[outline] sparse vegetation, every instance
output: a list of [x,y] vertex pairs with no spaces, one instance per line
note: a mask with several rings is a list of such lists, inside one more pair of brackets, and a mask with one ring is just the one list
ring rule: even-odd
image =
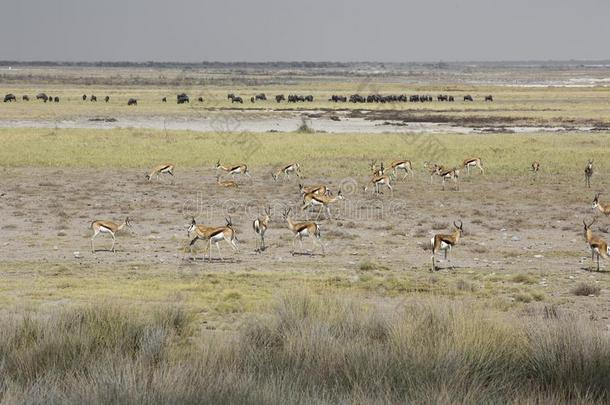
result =
[[349,297],[316,296],[299,291],[279,298],[269,312],[246,323],[235,334],[223,337],[195,331],[193,320],[183,309],[171,307],[151,312],[105,304],[23,316],[3,315],[0,336],[0,402],[5,403],[261,403],[373,403],[381,397],[384,403],[422,402],[483,403],[531,402],[554,403],[603,403],[609,399],[610,343],[608,335],[594,329],[587,321],[576,318],[547,319],[541,316],[521,321],[510,315],[480,310],[475,307],[440,301],[410,301],[395,311],[366,307]]
[[572,293],[577,296],[596,296],[600,294],[601,289],[599,286],[589,283],[579,283],[577,286],[572,289]]

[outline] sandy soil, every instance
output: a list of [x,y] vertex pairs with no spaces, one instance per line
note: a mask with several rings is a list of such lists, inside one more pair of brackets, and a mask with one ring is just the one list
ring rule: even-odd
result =
[[[292,206],[297,218],[316,215],[300,212],[298,188],[295,181],[274,183],[266,174],[269,170],[254,171],[254,180],[238,179],[241,185],[237,190],[219,188],[210,169],[183,172],[178,169],[175,181],[145,182],[144,173],[136,171],[118,172],[113,171],[34,169],[5,169],[0,208],[2,259],[7,261],[32,260],[101,261],[141,261],[155,263],[182,263],[179,252],[186,240],[186,227],[193,214],[203,223],[223,226],[225,215],[231,215],[239,233],[241,248],[236,266],[263,265],[272,261],[307,262],[312,258],[290,256],[290,235],[279,215],[283,207]],[[393,197],[388,192],[377,198],[360,190],[366,178],[334,180],[329,183],[336,190],[341,186],[346,199],[333,206],[334,220],[321,220],[322,233],[329,253],[323,262],[340,268],[363,259],[379,260],[407,269],[427,268],[431,256],[421,248],[434,232],[447,232],[453,219],[462,218],[467,232],[462,245],[455,250],[453,265],[488,271],[516,271],[532,269],[556,269],[565,272],[565,277],[588,278],[599,276],[581,271],[587,264],[588,251],[581,235],[582,220],[595,214],[579,189],[564,187],[571,179],[499,179],[472,173],[463,180],[460,191],[441,191],[439,182],[430,187],[427,176],[422,175],[397,183]],[[89,252],[90,222],[95,219],[121,220],[128,215],[133,218],[134,232],[118,236],[117,254],[103,252],[93,255]],[[267,203],[273,207],[273,225],[267,237],[271,247],[262,255],[254,254],[254,238],[250,223]],[[541,200],[549,199],[561,192],[563,204],[549,211],[539,204]],[[96,242],[100,248],[110,246],[108,237],[100,236]],[[597,226],[607,232],[610,221],[602,219]],[[314,183],[323,179],[306,179],[305,183]],[[224,245],[225,256],[234,257]],[[284,200],[269,196],[287,196]]]
[[495,125],[481,125],[473,121],[473,126],[441,122],[406,122],[381,115],[368,118],[350,117],[343,113],[326,114],[322,116],[315,112],[302,111],[290,113],[286,112],[266,114],[243,111],[239,114],[231,113],[214,115],[209,117],[184,118],[174,117],[127,117],[113,118],[97,117],[55,121],[43,120],[0,120],[0,128],[47,128],[70,129],[106,129],[131,128],[161,130],[186,130],[208,132],[252,132],[256,133],[273,132],[291,132],[297,130],[304,120],[308,126],[318,132],[337,133],[459,133],[463,134],[487,132],[521,133],[570,131],[587,132],[593,130],[595,126],[554,126],[512,125],[500,122]]

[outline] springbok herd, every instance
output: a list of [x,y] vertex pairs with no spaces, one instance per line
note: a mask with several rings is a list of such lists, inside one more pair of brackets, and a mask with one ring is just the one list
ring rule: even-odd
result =
[[[318,247],[325,256],[325,247],[322,241],[319,221],[323,212],[325,219],[332,221],[331,206],[345,198],[340,188],[336,194],[325,184],[318,184],[305,186],[299,183],[299,189],[302,200],[301,210],[318,209],[315,221],[294,221],[290,208],[283,209],[282,218],[292,235],[292,255],[296,254],[295,245],[297,239],[303,252],[303,238],[311,238],[314,249]],[[224,226],[210,226],[199,224],[193,216],[187,231],[188,241],[188,250],[193,258],[193,246],[201,239],[205,244],[203,259],[208,251],[208,261],[212,263],[212,244],[217,247],[219,260],[223,260],[219,244],[224,240],[234,251],[238,250],[236,230],[229,216]],[[362,188],[364,192],[372,190],[373,195],[381,196],[383,186],[393,194],[393,183],[399,180],[403,181],[415,174],[410,160],[396,160],[390,163],[389,170],[382,163],[378,166],[374,160],[370,164],[370,179]],[[460,170],[478,169],[482,175],[486,173],[480,157],[472,157],[464,160],[459,168],[447,168],[432,162],[424,162],[424,168],[430,176],[431,184],[436,176],[441,178],[443,190],[447,181],[453,182],[455,191],[459,189]],[[436,234],[430,239],[431,257],[431,272],[437,269],[435,258],[438,252],[443,252],[446,261],[449,253],[459,242],[464,232],[464,225],[461,219],[453,222],[454,228],[451,234]],[[217,186],[227,188],[239,188],[239,183],[235,181],[236,174],[252,178],[247,165],[243,164],[228,166],[222,165],[219,159],[215,165]],[[591,228],[596,219],[588,223],[583,219],[584,237],[591,251],[591,260],[597,263],[597,271],[600,270],[600,257],[610,260],[610,251],[606,242],[601,238],[593,234]],[[113,238],[111,252],[115,251],[116,233],[132,225],[128,216],[124,221],[118,224],[108,220],[95,220],[90,224],[93,234],[91,241],[91,251],[95,253],[94,239],[101,233],[108,234]],[[265,235],[271,220],[271,207],[266,207],[263,214],[253,220],[252,227],[257,239],[256,244],[256,253],[262,253],[266,250]],[[300,163],[292,163],[281,167],[271,173],[271,181],[289,181],[294,177],[302,179]],[[175,166],[171,162],[153,167],[146,177],[147,181],[159,180],[162,175],[174,176]],[[596,193],[591,208],[598,210],[605,216],[610,216],[610,202],[605,204],[600,201],[600,193]],[[593,160],[589,160],[584,170],[586,186],[590,188],[593,172]],[[531,164],[530,169],[536,177],[542,165],[536,161]],[[231,180],[223,179],[223,176],[231,176]]]

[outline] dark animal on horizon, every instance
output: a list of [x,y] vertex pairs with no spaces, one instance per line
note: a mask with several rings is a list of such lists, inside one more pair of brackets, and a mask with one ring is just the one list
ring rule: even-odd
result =
[[198,102],[204,102],[204,101],[203,97],[198,97]]
[[489,95],[485,96],[485,102],[493,102],[493,97],[492,95]]
[[54,102],[58,103],[59,101],[59,97],[57,96],[55,97],[54,98]]
[[95,95],[91,95],[90,97],[90,101],[93,102],[97,102],[97,97]]
[[254,103],[255,102],[255,98],[253,95],[250,99],[251,103]]
[[87,99],[87,95],[85,94],[83,94],[82,99],[84,101],[88,100]]
[[227,99],[232,99],[236,96],[235,95],[234,93],[230,93],[227,95]]
[[242,97],[238,96],[234,96],[232,99],[232,103],[237,103],[235,102],[242,104],[243,104],[243,100]]
[[130,98],[128,101],[127,105],[129,106],[133,105],[137,105],[137,100],[133,98]]
[[23,95],[22,98],[23,101],[28,101],[30,100],[28,95]]
[[454,102],[455,100],[454,101],[454,96],[449,96],[448,99],[449,102]]
[[48,96],[44,93],[39,93],[38,95],[37,93],[36,99],[38,100],[42,100],[46,102],[48,98]]
[[190,102],[190,100],[187,94],[186,93],[182,93],[177,95],[177,104],[191,103]]
[[473,97],[471,95],[467,95],[463,97],[463,101],[468,101],[472,102],[473,101]]
[[286,100],[284,95],[276,95],[275,98],[277,103],[281,103],[279,102],[284,101]]
[[162,100],[163,103],[166,103],[167,101],[167,97],[163,97]]
[[266,101],[267,99],[265,94],[264,93],[260,93],[256,95],[255,96],[255,100],[257,100]]
[[109,96],[105,96],[105,99],[104,99],[106,103],[108,103],[110,99],[110,97]]
[[7,102],[16,102],[17,100],[17,99],[15,95],[11,93],[5,95],[4,100],[5,104]]

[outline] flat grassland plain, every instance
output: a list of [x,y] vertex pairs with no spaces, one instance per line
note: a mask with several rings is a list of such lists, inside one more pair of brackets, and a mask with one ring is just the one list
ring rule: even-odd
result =
[[[553,64],[346,65],[72,66],[39,64],[0,69],[0,94],[15,93],[18,102],[0,103],[0,323],[0,402],[5,403],[338,403],[532,403],[606,403],[610,398],[610,262],[603,261],[597,273],[583,235],[583,222],[597,217],[593,233],[609,240],[610,219],[591,206],[596,193],[610,203],[608,162],[610,131],[610,67],[605,65]],[[294,219],[316,219],[317,212],[302,210],[298,184],[327,184],[346,198],[331,206],[332,217],[319,220],[326,256],[307,240],[291,255],[293,237],[281,215],[290,206]],[[193,216],[202,224],[221,227],[230,216],[240,239],[237,254],[222,241],[223,260],[202,261],[205,242],[197,244],[194,257],[187,252],[187,228]],[[393,180],[394,189],[377,196],[362,190],[370,178],[370,163],[410,158],[415,176]],[[429,240],[436,233],[450,233],[456,220],[464,221],[464,236],[436,272],[431,272]],[[485,172],[461,170],[458,190],[449,182],[443,192],[438,176],[432,179],[423,167],[425,160],[456,168],[469,157],[481,157]],[[117,233],[117,252],[110,252],[111,238],[101,234],[96,240],[97,253],[90,253],[91,221],[98,219],[120,222],[129,215],[134,228]],[[333,103],[331,95],[430,94],[433,102]],[[248,165],[252,177],[236,176],[239,187],[228,189],[216,184],[215,163]],[[257,254],[252,222],[268,206],[272,213],[265,251]],[[144,176],[156,163],[174,162],[176,176],[148,182]],[[300,162],[303,177],[273,181],[270,173],[291,162]],[[312,103],[275,103],[275,94],[314,95]],[[585,185],[584,168],[590,158],[595,163],[590,189]],[[33,99],[40,92],[59,97],[58,104]],[[176,93],[188,93],[190,104],[177,105]],[[230,103],[228,92],[243,97],[244,104]],[[456,102],[435,101],[438,94],[453,95]],[[258,93],[265,93],[268,101],[249,102]],[[542,166],[537,174],[529,169],[535,160]],[[139,105],[127,107],[128,98],[136,98]]]

